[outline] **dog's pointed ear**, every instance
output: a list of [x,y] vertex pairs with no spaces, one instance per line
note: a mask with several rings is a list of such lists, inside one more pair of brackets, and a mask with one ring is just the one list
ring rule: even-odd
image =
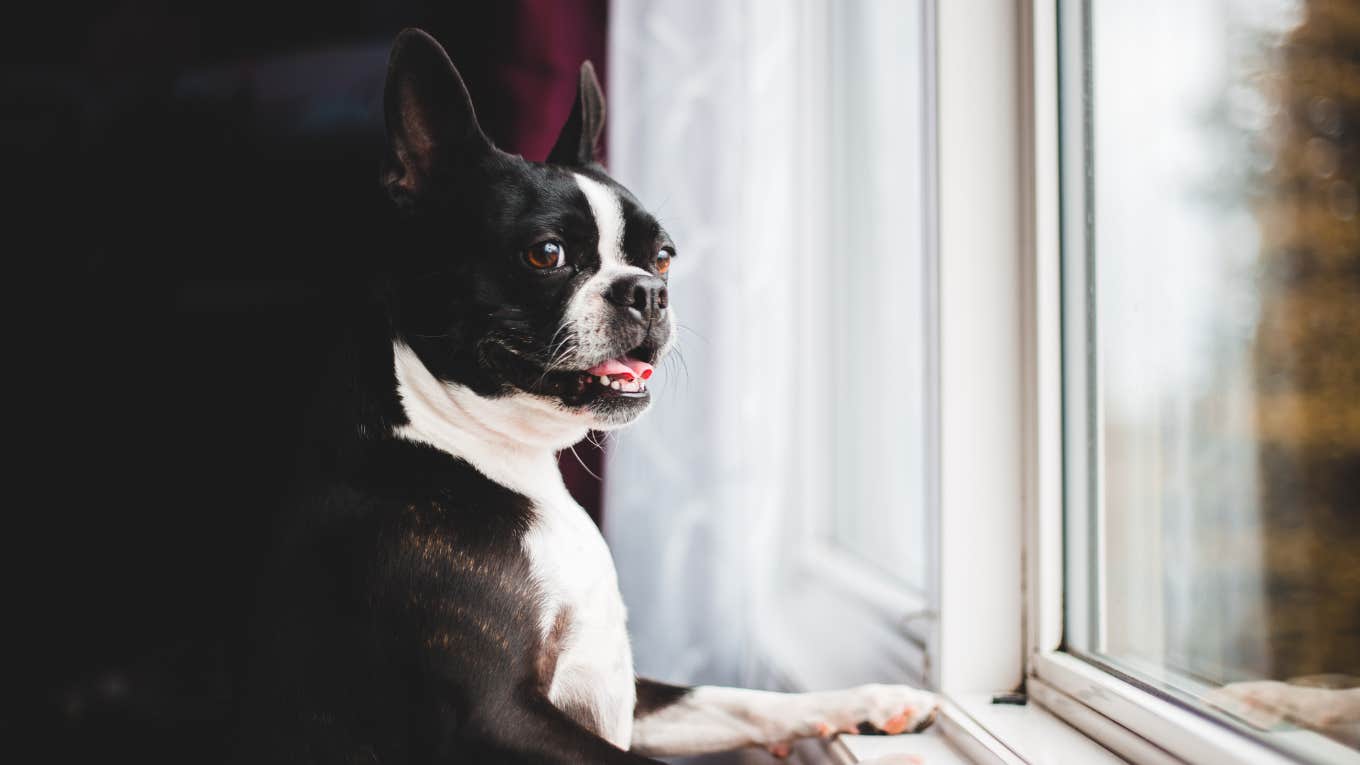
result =
[[390,55],[384,97],[388,155],[383,172],[383,184],[398,202],[416,199],[438,173],[449,170],[476,153],[493,151],[492,145],[479,126],[467,88],[442,46],[428,34],[418,29],[406,29],[396,38]]
[[593,66],[590,61],[586,61],[581,65],[577,98],[569,117],[547,159],[548,163],[571,166],[584,166],[595,162],[598,143],[604,128],[605,106],[603,94]]

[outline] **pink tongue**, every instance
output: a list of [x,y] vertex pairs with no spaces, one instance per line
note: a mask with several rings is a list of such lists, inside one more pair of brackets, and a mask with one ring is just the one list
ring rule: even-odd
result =
[[600,376],[619,376],[631,381],[636,377],[646,380],[652,376],[654,369],[652,365],[639,360],[627,357],[615,359],[609,359],[587,370],[590,374]]

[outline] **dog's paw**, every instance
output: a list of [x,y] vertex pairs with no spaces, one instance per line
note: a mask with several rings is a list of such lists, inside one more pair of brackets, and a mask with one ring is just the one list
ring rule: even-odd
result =
[[837,732],[850,732],[896,734],[923,731],[933,723],[938,713],[939,702],[934,694],[907,686],[893,685],[865,685],[839,692],[836,696],[837,707],[829,712],[828,718],[818,732],[825,736]]
[[1360,688],[1332,689],[1295,685],[1277,681],[1254,681],[1230,684],[1209,693],[1205,698],[1208,703],[1230,713],[1261,730],[1267,730],[1285,721],[1312,728],[1327,729],[1340,725],[1360,723]]

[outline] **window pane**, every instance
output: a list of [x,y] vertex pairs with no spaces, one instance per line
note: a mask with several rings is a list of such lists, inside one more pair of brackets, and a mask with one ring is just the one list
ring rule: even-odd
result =
[[1086,210],[1086,247],[1067,242],[1068,288],[1087,290],[1087,321],[1088,346],[1067,348],[1067,364],[1084,364],[1084,404],[1091,442],[1070,464],[1092,478],[1088,494],[1069,498],[1069,529],[1082,529],[1086,553],[1069,559],[1070,592],[1089,595],[1069,606],[1069,641],[1082,650],[1257,731],[1304,726],[1360,748],[1360,218],[1360,4],[1338,0],[1221,0],[1217,2],[1090,0],[1084,69],[1064,60],[1064,77],[1088,77],[1087,125],[1064,124],[1067,162],[1087,162]]
[[917,2],[877,1],[829,4],[830,84],[830,238],[834,248],[826,264],[829,291],[827,369],[830,374],[832,443],[828,445],[834,508],[834,542],[898,580],[923,591],[926,587],[925,442],[930,432],[925,416],[926,337],[929,330],[926,284],[923,158],[925,154],[922,11]]

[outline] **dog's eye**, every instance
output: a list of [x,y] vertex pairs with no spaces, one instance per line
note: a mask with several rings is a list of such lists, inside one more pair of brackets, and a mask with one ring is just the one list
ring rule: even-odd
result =
[[524,253],[524,259],[530,266],[536,269],[545,270],[564,266],[566,262],[566,252],[562,243],[554,240],[549,240],[535,244]]
[[674,253],[668,248],[662,248],[657,255],[656,265],[658,273],[663,274],[667,273]]

